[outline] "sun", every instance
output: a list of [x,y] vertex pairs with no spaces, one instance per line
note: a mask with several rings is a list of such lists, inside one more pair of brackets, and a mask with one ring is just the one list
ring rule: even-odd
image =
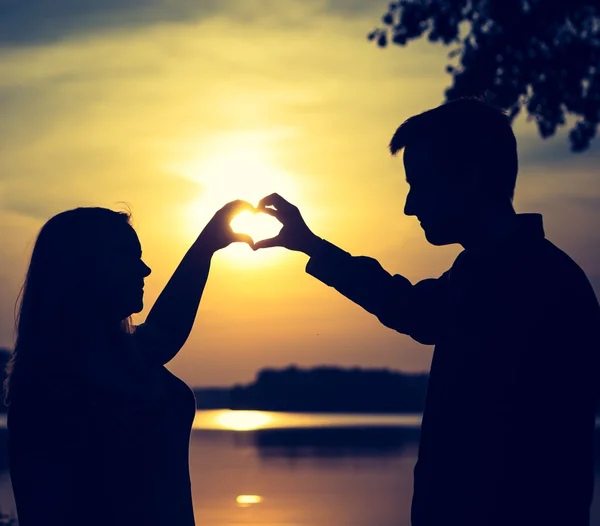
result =
[[272,216],[262,213],[242,212],[231,221],[231,226],[234,232],[248,234],[255,242],[264,239],[275,237],[282,228],[282,224]]
[[[197,235],[218,209],[228,202],[239,199],[250,202],[253,206],[257,206],[260,199],[272,193],[278,193],[293,202],[300,200],[299,178],[278,167],[271,153],[272,146],[265,135],[257,132],[255,137],[251,134],[243,137],[227,134],[213,139],[200,150],[205,153],[185,162],[181,162],[170,168],[178,175],[192,180],[198,183],[198,197],[191,199],[182,211],[183,228],[187,237]],[[277,235],[282,226],[276,219],[265,214],[242,213],[231,222],[232,228],[237,232],[249,234],[256,241]],[[278,250],[267,250],[255,252],[243,244],[237,242],[223,251],[230,262],[249,264],[260,264],[277,259],[282,253]]]

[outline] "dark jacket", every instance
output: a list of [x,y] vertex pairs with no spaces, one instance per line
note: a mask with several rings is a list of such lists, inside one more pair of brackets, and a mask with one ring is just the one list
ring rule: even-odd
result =
[[435,345],[422,424],[418,462],[415,467],[412,526],[498,526],[543,525],[588,526],[593,489],[594,436],[600,345],[600,309],[594,291],[580,267],[545,237],[540,214],[522,214],[517,216],[520,226],[513,236],[489,248],[462,251],[450,269],[437,279],[427,279],[412,285],[404,276],[388,274],[374,258],[354,257],[325,241],[308,263],[307,272],[332,287],[376,316],[385,325],[425,344]]

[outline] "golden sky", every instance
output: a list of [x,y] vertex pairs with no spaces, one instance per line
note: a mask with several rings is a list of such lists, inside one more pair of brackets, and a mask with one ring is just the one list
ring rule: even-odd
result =
[[[440,104],[449,79],[444,70],[448,48],[423,42],[381,50],[364,38],[385,10],[386,2],[280,0],[198,1],[187,0],[122,2],[114,0],[35,2],[15,3],[0,27],[0,346],[13,346],[13,308],[37,231],[51,215],[68,208],[92,205],[120,209],[128,202],[152,275],[147,279],[145,309],[135,320],[141,322],[180,259],[216,209],[237,197],[255,203],[266,194],[278,192],[300,207],[309,225],[317,233],[353,253],[376,257],[389,271],[402,273],[413,280],[439,275],[450,266],[460,247],[433,248],[426,243],[417,221],[401,214],[407,189],[401,159],[389,156],[386,145],[397,126],[409,116]],[[428,369],[432,350],[380,325],[376,319],[303,272],[307,257],[280,249],[255,253],[242,245],[230,247],[216,256],[191,338],[168,368],[192,385],[223,385],[248,381],[264,366],[333,364],[383,367],[413,371]],[[547,142],[539,138],[533,124],[520,117],[515,127],[520,146],[521,172],[516,192],[516,211],[544,213],[547,236],[581,265],[600,292],[600,184],[598,143],[587,154],[570,154],[565,131]]]

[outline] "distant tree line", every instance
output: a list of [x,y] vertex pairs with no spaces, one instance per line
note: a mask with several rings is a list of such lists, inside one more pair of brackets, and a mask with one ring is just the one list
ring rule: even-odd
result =
[[[260,371],[252,383],[230,387],[194,388],[198,409],[218,409],[317,412],[385,413],[421,413],[424,407],[428,378],[427,372],[414,374],[383,369],[344,368],[332,366],[323,366],[305,369],[293,366],[281,369],[266,368]],[[0,347],[0,382],[6,378],[5,368],[12,351]],[[6,407],[0,399],[0,413],[6,413]]]
[[292,366],[281,370],[265,369],[259,372],[255,381],[249,385],[233,387],[230,394],[230,409],[249,409],[275,411],[324,412],[340,412],[421,413],[424,406],[428,375],[423,373],[419,374],[410,374],[382,369],[345,369],[337,367],[320,367],[305,369]]
[[[278,370],[269,368],[261,370],[251,384],[219,388],[194,388],[198,409],[220,409],[316,412],[344,412],[419,413],[423,410],[428,374],[410,374],[382,369],[362,369],[358,368],[346,369],[332,366],[304,369],[293,366]],[[0,383],[6,378],[5,367],[11,355],[11,350],[0,348]],[[6,412],[6,406],[0,400],[0,413]]]

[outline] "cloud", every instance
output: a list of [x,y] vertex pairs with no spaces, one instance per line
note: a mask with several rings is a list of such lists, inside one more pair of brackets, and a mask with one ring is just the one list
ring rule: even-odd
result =
[[[45,2],[38,15],[20,11],[27,2],[16,2],[12,21],[21,20],[22,35],[0,48],[0,228],[3,234],[3,266],[9,290],[15,291],[26,262],[26,251],[44,220],[61,209],[90,204],[118,208],[120,201],[130,202],[148,261],[154,270],[147,289],[149,306],[193,239],[221,202],[203,200],[217,187],[220,199],[243,197],[238,191],[289,177],[295,184],[288,198],[297,202],[314,231],[352,252],[378,257],[389,271],[404,273],[414,280],[442,273],[451,263],[457,247],[440,250],[427,245],[416,222],[401,213],[406,189],[401,160],[390,157],[386,147],[393,131],[405,118],[440,103],[450,79],[444,72],[447,48],[416,41],[406,48],[379,49],[366,41],[365,34],[377,20],[384,3],[297,1],[233,2],[74,2]],[[429,357],[417,359],[418,350],[372,320],[359,309],[302,274],[305,261],[287,253],[267,270],[217,257],[191,342],[222,363],[211,368],[197,356],[187,355],[176,365],[185,378],[199,384],[219,370],[224,383],[255,372],[223,365],[222,354],[242,345],[233,332],[250,335],[242,346],[256,365],[266,358],[263,342],[275,319],[290,340],[281,343],[310,360],[349,360],[345,350],[353,346],[352,360],[359,360],[359,347],[375,341],[377,360],[396,360],[394,367],[420,368]],[[545,212],[549,233],[596,277],[600,270],[590,247],[596,240],[598,189],[592,158],[569,154],[565,137],[563,150],[541,141],[532,126],[518,124],[523,169],[516,196],[521,209]],[[328,340],[310,337],[316,322],[332,319]],[[55,34],[45,28],[50,3],[57,14]],[[8,325],[0,325],[0,344],[8,338]],[[8,22],[0,15],[0,35]],[[195,216],[188,209],[203,208]],[[238,331],[220,330],[234,325]]]
[[541,139],[533,124],[518,123],[514,128],[519,135],[519,156],[520,172],[526,176],[528,169],[537,167],[541,164],[548,166],[551,170],[558,169],[588,169],[593,170],[600,161],[600,140],[596,139],[591,144],[589,149],[583,152],[574,153],[570,151],[570,144],[568,138],[568,131],[571,127],[570,123],[559,129],[559,133],[551,138]]
[[[389,105],[380,101],[393,98],[400,81],[405,91],[435,92],[426,76],[438,68],[425,66],[418,57],[408,54],[398,58],[382,54],[364,41],[354,41],[354,33],[363,26],[363,21],[345,22],[334,16],[312,20],[311,9],[303,13],[300,2],[292,18],[312,24],[311,39],[301,38],[307,29],[265,31],[264,26],[278,26],[268,5],[260,22],[247,27],[235,17],[200,20],[178,28],[167,24],[138,28],[135,32],[92,36],[83,41],[65,41],[46,46],[0,51],[0,102],[4,114],[0,126],[0,147],[3,154],[0,183],[6,208],[42,217],[90,192],[100,201],[109,188],[120,189],[124,180],[131,179],[143,187],[148,173],[164,168],[174,156],[201,156],[203,147],[215,133],[236,129],[290,129],[298,132],[277,147],[290,151],[286,163],[293,165],[296,140],[317,130],[319,141],[304,141],[305,159],[329,157],[336,163],[337,150],[347,150],[346,130],[357,130],[368,136],[382,118],[390,122],[384,137],[368,139],[380,142],[382,158],[387,160],[385,145],[396,123],[409,113],[411,100],[399,100],[392,117]],[[79,16],[101,9],[99,5],[64,3],[57,6]],[[385,78],[389,64],[404,64],[398,74]],[[344,61],[349,51],[362,68],[351,68]],[[101,190],[94,190],[85,180],[103,181]],[[129,2],[128,8],[149,8],[146,4]],[[108,3],[103,9],[117,9],[120,4]],[[42,180],[46,195],[39,197]],[[235,156],[236,144],[230,145]],[[313,169],[305,160],[306,169]]]
[[[364,27],[365,34],[379,19],[385,8],[385,3],[378,4],[364,0],[308,0],[302,3],[290,2],[283,3],[275,0],[246,0],[242,2],[233,0],[171,0],[167,2],[159,0],[54,0],[50,2],[46,0],[0,0],[0,46],[26,46],[46,44],[72,38],[79,38],[109,31],[129,30],[159,24],[187,24],[214,16],[229,16],[250,24],[270,11],[282,26],[304,14],[321,15],[325,14],[347,18],[364,17],[373,21]],[[287,17],[280,16],[287,12]]]
[[171,0],[166,7],[160,0],[53,0],[49,2],[45,0],[1,0],[0,5],[0,45],[37,45],[64,40],[69,37],[98,33],[110,29],[119,29],[143,26],[156,23],[175,22],[184,22],[203,16],[208,16],[219,11],[221,2],[217,0],[204,0],[200,2],[191,0]]

